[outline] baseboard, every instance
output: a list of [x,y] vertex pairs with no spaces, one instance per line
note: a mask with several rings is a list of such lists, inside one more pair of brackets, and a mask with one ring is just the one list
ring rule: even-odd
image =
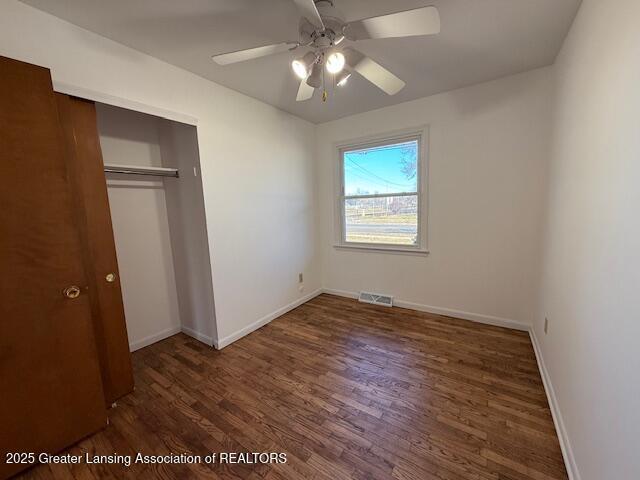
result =
[[214,342],[212,337],[203,334],[192,329],[188,327],[182,326],[181,331],[185,334],[199,341],[204,343],[209,346],[213,346]]
[[351,298],[355,299],[359,298],[359,293],[341,290],[322,288],[322,293],[339,296],[347,298]]
[[[394,299],[394,306],[424,312],[451,317],[467,320],[479,323],[502,327],[523,331],[529,331],[529,325],[524,323],[513,320],[481,314],[456,310],[442,307],[438,307],[410,302]],[[349,298],[358,298],[358,293],[340,290],[328,289],[324,288],[322,293],[326,293]]]
[[569,480],[580,480],[581,478],[573,453],[568,435],[561,414],[558,401],[547,369],[543,358],[541,349],[535,333],[534,329],[530,327],[529,334],[534,349],[539,371],[540,371],[547,398],[558,437],[563,457],[569,478]]
[[140,340],[133,342],[129,342],[129,347],[131,352],[140,349],[157,342],[176,334],[181,331],[181,326],[174,326],[176,327],[171,327],[155,334],[146,337]]
[[225,347],[265,325],[269,323],[273,320],[292,310],[314,298],[322,293],[322,289],[318,289],[313,292],[300,298],[293,302],[265,316],[232,334],[217,340],[213,340],[213,344],[216,349],[221,349]]

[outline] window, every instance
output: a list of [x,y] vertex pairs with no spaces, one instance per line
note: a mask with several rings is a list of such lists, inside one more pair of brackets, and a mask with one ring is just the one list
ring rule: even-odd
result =
[[341,186],[341,195],[339,200],[341,219],[341,246],[380,248],[392,250],[424,250],[421,213],[424,168],[422,156],[422,134],[414,134],[376,142],[343,147],[339,150]]

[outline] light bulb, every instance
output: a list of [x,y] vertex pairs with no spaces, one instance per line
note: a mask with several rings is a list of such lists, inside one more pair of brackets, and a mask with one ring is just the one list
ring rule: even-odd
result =
[[316,60],[316,56],[313,52],[309,52],[302,57],[292,61],[292,68],[294,72],[299,78],[304,80],[309,76],[312,66]]
[[305,79],[308,75],[307,68],[302,61],[301,61],[297,59],[292,61],[292,68],[295,74],[301,79]]
[[336,77],[336,85],[340,87],[342,87],[346,85],[351,75],[351,72],[345,71],[344,71]]
[[344,55],[340,52],[335,52],[328,56],[326,63],[326,67],[328,72],[332,74],[336,74],[342,71],[344,67],[345,63],[345,59]]

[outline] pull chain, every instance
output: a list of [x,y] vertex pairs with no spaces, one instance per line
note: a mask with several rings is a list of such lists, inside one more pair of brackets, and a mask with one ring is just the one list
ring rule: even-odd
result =
[[325,70],[323,67],[322,74],[323,77],[322,82],[323,91],[322,94],[322,101],[325,102],[327,101],[328,95],[326,88],[326,77]]

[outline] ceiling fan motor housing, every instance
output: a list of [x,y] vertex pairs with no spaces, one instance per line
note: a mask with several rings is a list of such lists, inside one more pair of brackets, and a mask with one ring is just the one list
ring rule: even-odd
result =
[[338,43],[344,38],[343,31],[345,24],[342,13],[335,8],[333,1],[329,0],[316,0],[315,4],[319,14],[325,26],[325,31],[317,32],[316,41],[318,47],[329,47]]

